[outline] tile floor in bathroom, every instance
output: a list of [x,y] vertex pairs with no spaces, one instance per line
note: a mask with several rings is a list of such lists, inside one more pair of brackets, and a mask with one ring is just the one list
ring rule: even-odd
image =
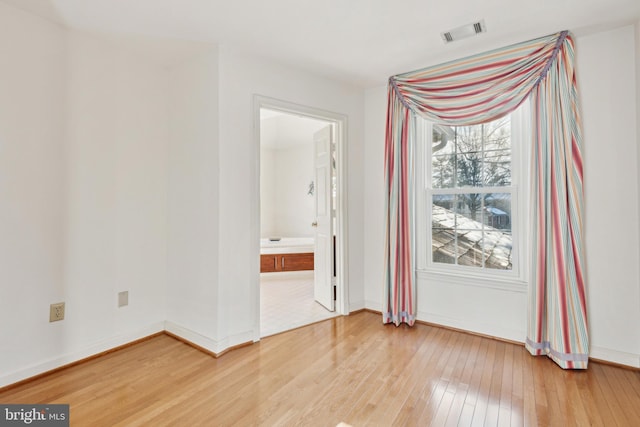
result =
[[273,273],[261,273],[260,293],[261,313],[261,337],[264,337],[337,316],[337,312],[330,312],[314,300],[313,293],[313,271],[303,272]]

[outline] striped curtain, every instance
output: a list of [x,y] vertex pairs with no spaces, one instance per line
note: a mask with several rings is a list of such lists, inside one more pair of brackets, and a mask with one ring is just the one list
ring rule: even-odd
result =
[[387,122],[385,146],[385,178],[387,209],[386,231],[384,323],[414,323],[416,308],[412,203],[412,131],[417,114],[435,123],[458,126],[488,122],[509,114],[528,98],[532,104],[533,149],[532,188],[532,275],[529,296],[529,317],[526,347],[534,355],[546,354],[562,367],[568,369],[586,369],[588,361],[588,344],[584,271],[582,169],[581,146],[581,128],[574,64],[573,38],[565,31],[437,66],[391,77],[389,81]]
[[403,322],[413,326],[415,320],[416,296],[414,270],[413,201],[414,195],[412,183],[413,171],[413,155],[409,127],[413,125],[413,117],[410,109],[401,97],[395,96],[390,86],[388,96],[385,154],[386,222],[385,266],[385,300],[388,308],[383,312],[383,322],[398,325]]

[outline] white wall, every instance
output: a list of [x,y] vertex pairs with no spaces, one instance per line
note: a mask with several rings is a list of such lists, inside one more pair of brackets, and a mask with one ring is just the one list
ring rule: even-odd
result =
[[[0,3],[0,125],[0,305],[2,351],[0,355],[0,386],[28,377],[163,329],[165,314],[166,257],[166,157],[168,109],[166,71],[84,34],[68,31],[41,19]],[[66,301],[66,317],[62,322],[48,323],[49,303]],[[129,290],[129,306],[117,309],[117,292]]]
[[219,290],[218,277],[219,250],[218,243],[220,210],[226,208],[219,204],[219,186],[226,184],[219,180],[218,161],[218,54],[216,46],[212,46],[210,51],[170,68],[170,125],[168,197],[169,197],[167,319],[167,329],[211,350],[219,351],[216,339],[219,335],[217,318],[218,294]]
[[23,377],[19,372],[28,367],[56,357],[65,351],[64,344],[65,324],[48,324],[49,304],[65,299],[64,265],[66,193],[65,184],[65,98],[67,65],[66,56],[65,32],[58,26],[21,12],[0,2],[0,114],[0,325],[0,340],[2,347],[0,354],[0,387]]
[[[166,95],[168,82],[166,70],[139,60],[136,56],[80,33],[70,32],[68,36],[69,55],[67,153],[67,235],[65,255],[65,290],[67,303],[66,338],[72,347],[82,348],[85,343],[100,342],[100,338],[135,332],[161,329],[165,315],[167,198],[166,193],[167,131],[168,105]],[[117,309],[118,291],[129,291],[129,307]]]
[[286,114],[263,119],[261,121],[261,145],[260,149],[261,179],[260,183],[261,205],[261,237],[277,236],[290,237],[313,237],[314,231],[311,225],[315,218],[314,209],[314,196],[308,194],[310,184],[314,179],[314,133],[329,124],[319,121]]
[[226,335],[229,345],[255,338],[259,322],[255,316],[257,299],[255,294],[258,288],[258,256],[259,218],[254,218],[258,211],[258,147],[254,138],[253,106],[253,96],[257,94],[348,115],[348,206],[349,224],[348,281],[351,309],[363,306],[362,257],[363,248],[362,209],[363,98],[361,89],[336,82],[241,53],[228,47],[220,47],[220,105],[225,105],[220,111],[220,159],[225,159],[220,164],[220,206],[224,206],[220,215],[220,255],[219,282],[222,290],[219,311],[221,328],[228,331]]
[[[584,134],[587,272],[589,319],[593,357],[640,367],[640,276],[638,264],[640,248],[638,202],[638,175],[636,86],[637,76],[634,64],[638,55],[638,47],[634,45],[634,27],[627,27],[577,38],[577,67],[583,111]],[[429,321],[520,341],[526,338],[526,294],[496,288],[481,288],[421,279],[418,284],[418,319]],[[365,295],[367,308],[382,310],[382,245],[384,241],[384,196],[382,182],[386,88],[380,87],[367,90],[366,97],[365,195]]]
[[586,224],[587,272],[588,298],[592,356],[640,367],[640,275],[638,259],[640,252],[638,198],[638,164],[636,128],[636,88],[634,32],[633,26],[619,29],[577,39],[577,69],[583,108]]
[[385,238],[384,213],[384,140],[386,120],[386,99],[387,91],[386,86],[367,89],[365,96],[365,136],[364,171],[365,178],[364,195],[364,255],[364,296],[366,307],[375,310],[382,311],[384,267],[383,263]]
[[277,150],[275,162],[276,178],[275,211],[277,230],[278,235],[296,237],[314,237],[314,230],[311,224],[315,220],[314,203],[314,196],[308,194],[310,184],[314,179],[314,155],[313,142],[304,145],[287,147]]

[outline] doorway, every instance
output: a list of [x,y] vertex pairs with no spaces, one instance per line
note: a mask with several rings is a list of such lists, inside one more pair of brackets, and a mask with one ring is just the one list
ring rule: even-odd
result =
[[346,313],[345,261],[346,243],[345,164],[344,160],[346,125],[346,117],[337,114],[263,97],[256,97],[254,114],[259,168],[258,185],[260,197],[258,215],[261,267],[259,275],[256,306],[257,332],[256,339]]

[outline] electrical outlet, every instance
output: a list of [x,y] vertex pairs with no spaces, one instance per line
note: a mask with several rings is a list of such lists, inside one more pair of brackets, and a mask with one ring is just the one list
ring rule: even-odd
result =
[[118,293],[118,307],[123,307],[128,305],[128,291],[123,291]]
[[52,322],[59,321],[64,319],[65,311],[65,304],[66,303],[62,302],[61,303],[57,303],[53,304],[50,305],[50,322]]

